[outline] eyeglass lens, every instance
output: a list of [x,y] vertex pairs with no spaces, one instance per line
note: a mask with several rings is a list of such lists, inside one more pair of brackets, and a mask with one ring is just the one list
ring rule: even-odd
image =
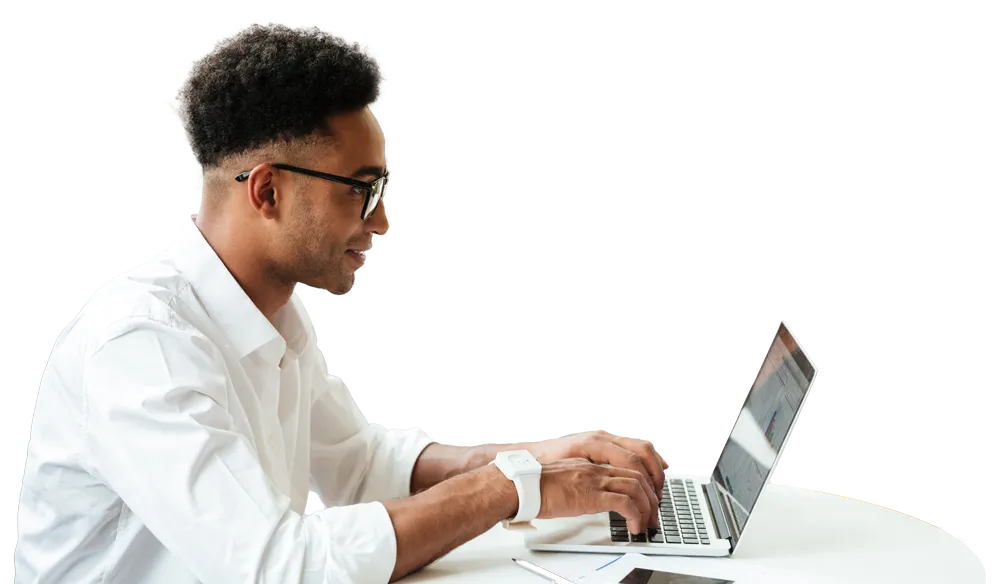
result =
[[371,194],[368,205],[364,211],[365,218],[369,218],[376,208],[383,194],[386,182],[385,178],[381,178],[373,184]]

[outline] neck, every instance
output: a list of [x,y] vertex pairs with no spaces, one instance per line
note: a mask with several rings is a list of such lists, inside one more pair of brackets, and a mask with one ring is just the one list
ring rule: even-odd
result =
[[294,288],[294,282],[289,283],[276,281],[266,270],[267,261],[262,246],[251,238],[247,237],[248,230],[237,225],[230,219],[200,212],[194,222],[207,241],[240,286],[263,315],[270,320],[279,309],[289,301]]

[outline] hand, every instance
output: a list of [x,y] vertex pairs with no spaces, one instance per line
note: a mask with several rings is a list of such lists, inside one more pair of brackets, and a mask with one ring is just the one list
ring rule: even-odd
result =
[[645,533],[647,527],[658,527],[657,506],[641,473],[629,469],[599,465],[582,458],[576,458],[543,464],[540,480],[541,504],[538,519],[572,517],[609,511],[614,511],[625,517],[630,533],[636,534]]
[[564,437],[530,444],[525,446],[541,464],[567,458],[584,458],[597,464],[607,464],[640,472],[645,478],[658,501],[661,495],[665,480],[664,469],[668,469],[668,464],[656,451],[650,442],[637,439],[621,437],[602,431],[597,431],[569,435]]

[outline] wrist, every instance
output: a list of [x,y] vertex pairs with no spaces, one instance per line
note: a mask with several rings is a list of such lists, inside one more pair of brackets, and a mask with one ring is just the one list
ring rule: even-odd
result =
[[519,497],[514,483],[506,477],[504,473],[499,468],[494,465],[487,464],[481,469],[488,482],[496,488],[497,497],[500,502],[498,506],[498,510],[501,516],[497,520],[497,522],[514,518],[517,514],[519,507]]
[[470,470],[484,466],[494,461],[497,454],[502,451],[519,450],[527,450],[535,456],[535,445],[538,443],[514,443],[512,444],[487,444],[470,448],[467,458],[467,468]]

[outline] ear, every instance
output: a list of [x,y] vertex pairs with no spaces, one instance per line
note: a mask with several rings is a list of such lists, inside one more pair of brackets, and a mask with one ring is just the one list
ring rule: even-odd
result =
[[268,164],[262,163],[251,170],[249,175],[243,183],[246,187],[245,198],[257,214],[267,219],[275,219],[278,215],[278,205],[281,197],[285,196],[291,187],[290,185],[279,184],[277,171]]

